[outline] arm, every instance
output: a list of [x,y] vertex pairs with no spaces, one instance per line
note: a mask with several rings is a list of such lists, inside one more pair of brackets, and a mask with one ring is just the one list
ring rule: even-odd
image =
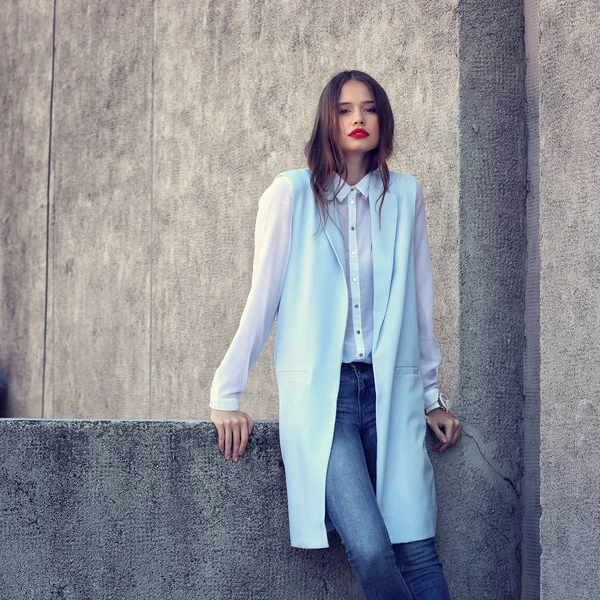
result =
[[251,288],[235,335],[221,363],[215,373],[211,387],[209,407],[216,409],[234,411],[240,410],[238,398],[246,388],[249,372],[258,358],[272,327],[280,298],[291,245],[291,228],[293,204],[291,183],[283,177],[277,177],[260,197],[255,228],[255,245]]
[[[424,408],[427,408],[436,402],[439,391],[437,372],[439,367],[442,363],[442,356],[433,331],[433,318],[434,300],[432,267],[426,222],[425,209],[422,188],[417,181],[417,192],[415,212],[415,229],[414,233],[415,253],[415,276],[417,300],[420,357],[424,386]],[[452,414],[439,408],[427,412],[426,419],[439,441],[431,448],[437,452],[443,452],[460,438],[462,431],[462,423]]]
[[437,373],[439,367],[442,363],[442,355],[434,334],[433,327],[434,296],[432,267],[426,220],[423,192],[419,183],[417,181],[417,192],[415,210],[414,239],[415,278],[417,301],[418,323],[420,356],[424,387],[424,408],[428,408],[438,400],[439,387]]

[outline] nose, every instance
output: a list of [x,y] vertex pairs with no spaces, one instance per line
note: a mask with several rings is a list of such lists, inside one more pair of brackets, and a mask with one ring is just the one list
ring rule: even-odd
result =
[[353,123],[356,124],[364,124],[364,118],[362,114],[359,109],[359,111],[358,114],[354,116]]

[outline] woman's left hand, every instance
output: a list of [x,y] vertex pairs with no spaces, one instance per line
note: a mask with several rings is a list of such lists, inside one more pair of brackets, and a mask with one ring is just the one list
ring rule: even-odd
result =
[[437,408],[427,413],[426,418],[428,424],[434,432],[439,441],[433,446],[433,450],[441,453],[458,440],[462,432],[462,424],[454,415],[439,408]]

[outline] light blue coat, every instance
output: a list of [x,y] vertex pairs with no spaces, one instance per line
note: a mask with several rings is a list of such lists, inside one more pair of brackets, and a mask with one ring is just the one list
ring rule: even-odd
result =
[[[334,528],[329,518],[325,522],[325,481],[334,428],[348,306],[343,238],[331,220],[315,234],[322,220],[310,184],[310,170],[306,168],[282,172],[277,176],[286,177],[292,184],[294,201],[291,249],[277,315],[274,358],[279,395],[279,429],[281,450],[285,469],[291,546],[302,548],[323,548],[329,546],[327,532]],[[374,300],[372,358],[376,392],[377,451],[377,500],[392,543],[413,541],[434,536],[437,516],[433,470],[425,447],[424,387],[421,373],[414,274],[413,229],[415,213],[416,179],[411,175],[391,171],[391,186],[384,199],[380,230],[375,202],[384,187],[378,171],[372,171],[370,179],[369,195],[371,210]],[[336,211],[332,206],[331,219],[340,226]]]

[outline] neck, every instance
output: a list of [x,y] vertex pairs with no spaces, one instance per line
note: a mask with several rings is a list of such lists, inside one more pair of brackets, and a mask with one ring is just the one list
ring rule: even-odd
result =
[[352,186],[359,182],[367,173],[368,165],[369,167],[370,158],[366,152],[362,152],[360,153],[347,153],[345,157],[347,169],[347,175],[346,182]]

